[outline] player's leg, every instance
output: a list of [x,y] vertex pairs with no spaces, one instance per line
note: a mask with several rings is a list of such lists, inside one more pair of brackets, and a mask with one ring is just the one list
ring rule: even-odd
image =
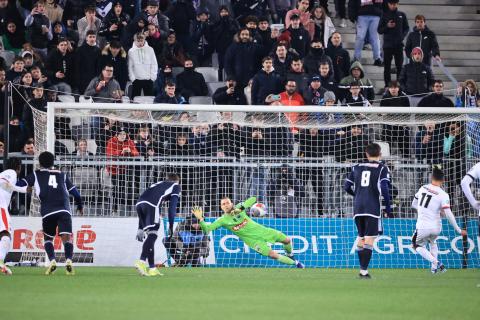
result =
[[47,217],[42,220],[42,227],[44,235],[44,249],[50,262],[45,273],[47,275],[53,274],[57,270],[55,255],[54,244],[54,240],[56,233],[57,222],[56,221],[56,215],[52,215]]
[[435,230],[432,234],[429,240],[429,246],[431,255],[435,258],[436,262],[435,264],[435,262],[431,264],[431,269],[432,273],[442,272],[446,272],[446,269],[444,265],[438,259],[438,246],[436,242],[437,239],[439,234],[440,234],[440,230]]
[[66,213],[61,213],[58,219],[58,232],[63,244],[66,262],[66,275],[74,275],[75,273],[73,267],[73,250],[72,231],[73,233],[72,226],[72,218],[70,214]]
[[368,216],[363,217],[365,230],[364,236],[363,249],[360,253],[360,261],[361,265],[360,273],[361,277],[368,278],[370,277],[368,272],[368,268],[373,252],[373,248],[374,242],[376,238],[382,230],[381,226],[381,222],[379,218],[370,217]]
[[[275,242],[277,242],[282,243],[287,257],[294,261],[298,269],[299,268],[305,268],[305,266],[299,261],[295,259],[292,250],[292,243],[291,238],[290,238],[283,233],[279,231],[275,231],[277,232],[277,236]],[[272,249],[271,251],[275,253]]]
[[365,254],[364,249],[365,243],[366,221],[366,217],[358,216],[354,218],[354,219],[357,229],[358,234],[357,237],[357,244],[356,249],[360,266],[360,276],[367,276],[368,272],[367,269],[364,268],[365,264]]
[[143,244],[142,251],[140,259],[144,261],[147,260],[148,266],[147,276],[153,276],[162,275],[155,266],[154,258],[155,254],[154,249],[155,243],[158,237],[159,223],[159,209],[148,205],[143,204],[138,207],[141,207],[142,215],[144,219],[144,230],[147,235],[145,240]]
[[11,244],[11,227],[10,218],[9,214],[7,210],[1,207],[0,218],[0,272],[7,275],[11,275],[12,273],[10,269],[4,264],[5,258],[10,250]]

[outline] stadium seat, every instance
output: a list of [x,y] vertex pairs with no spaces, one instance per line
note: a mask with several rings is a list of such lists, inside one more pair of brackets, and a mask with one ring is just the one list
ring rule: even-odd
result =
[[221,87],[225,86],[225,83],[223,82],[207,82],[207,86],[209,91],[209,95],[213,95],[216,90]]
[[136,103],[149,103],[149,104],[153,103],[155,97],[153,96],[137,96],[132,100]]
[[192,104],[209,105],[213,104],[213,101],[211,97],[207,96],[193,96],[189,98],[189,103]]
[[0,56],[4,58],[7,68],[9,68],[13,62],[13,61],[15,57],[15,53],[11,51],[1,51],[0,54]]
[[217,68],[209,67],[197,67],[195,70],[203,75],[206,82],[218,82],[218,70]]
[[62,143],[66,147],[69,154],[73,153],[74,152],[76,148],[75,149],[75,144],[74,140],[68,139],[57,139],[58,142]]
[[73,103],[75,102],[75,98],[73,96],[69,95],[58,95],[58,99],[62,102],[73,102]]

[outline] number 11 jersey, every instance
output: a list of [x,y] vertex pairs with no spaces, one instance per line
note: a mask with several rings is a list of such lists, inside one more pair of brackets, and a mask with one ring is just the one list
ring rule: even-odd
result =
[[441,229],[441,218],[440,214],[443,209],[450,208],[450,202],[449,195],[440,187],[429,184],[421,187],[416,194],[415,198],[418,202],[417,208],[418,216],[416,225],[416,229]]

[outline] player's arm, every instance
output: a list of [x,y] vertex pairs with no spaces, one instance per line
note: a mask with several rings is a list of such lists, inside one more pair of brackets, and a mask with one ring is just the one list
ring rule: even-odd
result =
[[218,228],[223,226],[223,216],[217,219],[213,222],[209,224],[204,221],[203,212],[203,210],[199,207],[197,206],[192,209],[192,213],[199,221],[202,231],[206,234],[217,229]]
[[72,195],[74,198],[75,205],[77,206],[77,210],[81,215],[83,212],[83,200],[78,190],[75,185],[71,182],[67,175],[65,173],[65,181],[67,189],[70,195]]
[[168,214],[169,228],[169,235],[172,236],[173,234],[173,229],[175,217],[177,211],[177,207],[179,202],[179,193],[177,194],[172,194],[170,198]]
[[382,196],[384,200],[385,210],[387,217],[393,218],[392,209],[391,211],[390,184],[390,175],[389,171],[387,167],[383,167],[381,170],[380,175],[380,187]]
[[461,182],[461,186],[462,190],[472,207],[478,210],[480,210],[480,204],[475,198],[471,189],[471,183],[475,180],[471,173],[467,173],[463,178]]
[[419,196],[415,195],[411,205],[411,207],[415,209],[416,211],[418,208],[418,197]]
[[466,236],[467,234],[466,230],[461,230],[458,225],[454,216],[450,208],[449,207],[447,208],[442,209],[442,211],[450,224],[455,230],[455,231],[463,236]]
[[354,185],[354,168],[352,168],[352,170],[349,175],[345,180],[344,185],[344,191],[353,196],[355,196],[355,193],[353,189]]
[[257,202],[256,197],[251,197],[247,199],[244,202],[240,203],[235,206],[236,211],[242,212],[241,211],[247,210],[250,208]]
[[33,187],[35,183],[35,176],[33,173],[20,180],[18,180],[16,184],[11,186],[12,191],[15,191],[21,193],[27,193],[29,188],[29,187]]

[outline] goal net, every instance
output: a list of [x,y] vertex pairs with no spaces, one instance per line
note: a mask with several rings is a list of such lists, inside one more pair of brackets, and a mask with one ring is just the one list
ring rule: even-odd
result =
[[[167,173],[176,172],[181,176],[182,195],[177,214],[176,245],[166,249],[161,240],[157,242],[157,262],[180,265],[197,264],[225,267],[280,266],[277,262],[261,256],[225,229],[218,229],[204,239],[191,218],[191,208],[196,205],[203,207],[208,222],[221,215],[220,202],[226,195],[236,204],[254,195],[265,207],[264,213],[253,218],[261,224],[281,231],[292,238],[295,257],[310,267],[357,267],[356,230],[352,215],[353,210],[352,197],[343,191],[343,185],[352,165],[364,159],[364,147],[372,141],[381,145],[383,158],[391,172],[391,196],[394,218],[383,218],[384,233],[376,240],[371,266],[385,268],[424,268],[429,266],[412,248],[411,237],[415,230],[416,212],[410,207],[413,197],[420,186],[427,183],[433,166],[441,166],[446,174],[445,190],[450,194],[454,214],[460,226],[468,229],[469,236],[463,240],[444,219],[442,233],[438,239],[439,259],[451,268],[479,267],[478,213],[474,212],[461,192],[460,180],[480,158],[479,111],[471,109],[435,110],[412,108],[366,108],[255,106],[53,103],[48,106],[48,115],[33,109],[37,153],[47,149],[55,152],[58,166],[70,175],[85,200],[84,217],[74,217],[74,229],[101,223],[96,238],[97,259],[108,265],[130,265],[125,255],[135,259],[140,245],[135,244],[136,220],[135,202],[148,186],[165,178]],[[163,209],[162,237],[166,229],[166,208]],[[36,215],[39,210],[33,205],[29,215]],[[273,250],[283,251],[281,246],[272,245]],[[122,259],[113,253],[123,251]]]

